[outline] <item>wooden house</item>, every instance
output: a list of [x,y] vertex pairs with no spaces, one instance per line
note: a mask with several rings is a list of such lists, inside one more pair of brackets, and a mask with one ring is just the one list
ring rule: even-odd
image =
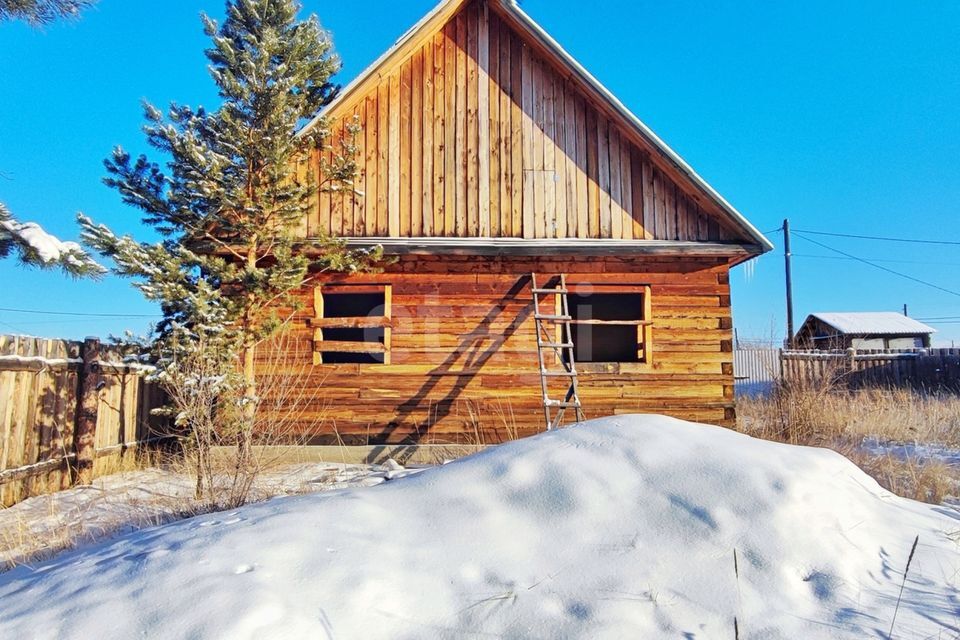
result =
[[794,346],[803,349],[828,350],[844,349],[871,350],[929,348],[931,344],[931,336],[936,330],[918,321],[896,312],[844,312],[842,313],[815,313],[808,316],[794,338]]
[[[312,442],[349,444],[495,442],[544,430],[544,395],[550,397],[550,421],[569,408],[562,420],[635,412],[653,412],[728,426],[734,421],[730,268],[772,248],[768,240],[580,65],[511,0],[444,0],[340,93],[322,114],[337,139],[351,122],[360,122],[356,189],[322,193],[298,232],[306,239],[333,233],[357,248],[380,245],[397,260],[378,275],[320,274],[302,296],[306,311],[296,321],[292,336],[299,354],[315,363],[300,384],[321,391],[323,399],[297,414],[312,425]],[[320,153],[302,171],[318,174],[325,160]],[[540,289],[560,289],[534,294],[533,273]]]

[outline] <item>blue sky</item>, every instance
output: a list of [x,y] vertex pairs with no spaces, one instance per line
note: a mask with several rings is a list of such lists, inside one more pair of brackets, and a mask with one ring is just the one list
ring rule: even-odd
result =
[[[524,0],[522,7],[761,230],[775,229],[788,216],[795,229],[960,242],[960,3],[950,0],[918,2],[813,0],[801,3],[612,1],[594,4]],[[21,219],[38,221],[62,237],[75,238],[74,212],[80,210],[120,231],[142,234],[138,215],[101,183],[103,159],[117,143],[136,153],[143,150],[140,101],[214,105],[217,99],[206,71],[199,11],[222,15],[220,0],[183,0],[161,3],[104,0],[75,23],[54,25],[41,33],[18,23],[0,24],[0,68],[5,69],[0,102],[0,197]],[[796,324],[811,311],[900,310],[905,302],[914,318],[955,317],[957,321],[934,322],[939,343],[960,342],[960,294],[940,291],[845,258],[798,236],[793,239]],[[127,282],[110,277],[100,282],[72,281],[56,273],[22,269],[9,260],[0,262],[0,307],[83,313],[149,315],[156,312]],[[331,31],[344,64],[338,81],[345,84],[433,6],[430,0],[358,3],[305,1],[305,12],[316,12]],[[732,279],[735,319],[740,337],[782,338],[784,322],[782,237],[771,232],[777,250],[756,261],[752,269],[737,268]],[[809,235],[821,243],[945,288],[960,293],[960,246],[882,242]],[[0,311],[0,331],[67,337],[146,330],[150,318],[53,316]]]

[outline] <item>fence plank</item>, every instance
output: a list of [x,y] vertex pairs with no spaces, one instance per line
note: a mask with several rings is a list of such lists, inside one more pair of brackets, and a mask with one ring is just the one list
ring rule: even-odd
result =
[[879,387],[897,387],[933,391],[960,391],[960,359],[953,349],[908,349],[851,351],[784,351],[781,356],[785,363],[789,362],[787,380],[822,381],[830,377],[850,388]]
[[787,351],[776,349],[737,349],[735,353],[735,384],[739,394],[763,393],[771,389],[777,380],[809,384],[831,383],[844,385],[849,388],[880,387],[914,388],[919,390],[960,392],[960,349],[946,348],[942,349],[897,349],[893,350]]
[[[96,414],[104,419],[94,421],[90,451],[83,448],[88,445],[77,440],[78,400],[81,384],[81,343],[75,341],[0,335],[0,505],[8,506],[26,497],[69,487],[74,479],[70,465],[78,445],[91,460],[105,456],[123,456],[128,446],[155,440],[162,424],[151,416],[151,410],[163,404],[165,398],[155,384],[146,381],[142,371],[122,364],[122,353],[116,348],[104,348],[88,365],[97,369],[96,375],[84,377],[96,402]],[[109,464],[92,467],[93,475],[117,467]]]

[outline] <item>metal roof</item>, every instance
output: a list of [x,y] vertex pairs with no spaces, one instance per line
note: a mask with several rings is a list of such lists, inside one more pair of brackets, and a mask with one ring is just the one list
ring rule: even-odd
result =
[[[565,50],[545,30],[520,8],[515,0],[492,0],[505,9],[527,32],[555,55],[574,74],[608,103],[617,114],[642,137],[647,140],[709,197],[760,246],[760,254],[772,250],[774,245],[734,207],[711,186],[685,161]],[[385,52],[352,81],[301,130],[301,134],[311,128],[339,104],[347,99],[367,77],[376,73],[396,51],[411,39],[434,18],[453,6],[465,4],[467,0],[441,0],[434,8],[404,34]]]
[[934,333],[936,330],[918,321],[896,312],[822,312],[810,314],[809,318],[816,318],[827,324],[843,334],[862,334],[874,336],[883,335],[910,335]]

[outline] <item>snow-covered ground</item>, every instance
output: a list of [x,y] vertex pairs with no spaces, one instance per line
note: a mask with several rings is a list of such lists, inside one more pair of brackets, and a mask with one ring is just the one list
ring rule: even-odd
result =
[[948,465],[960,466],[960,449],[938,444],[888,442],[873,438],[865,438],[861,446],[864,451],[876,456],[890,456],[902,460],[915,460],[921,462],[941,462]]
[[[143,470],[124,472],[98,478],[90,485],[33,497],[7,508],[0,509],[0,571],[17,564],[28,563],[33,556],[45,556],[64,547],[82,547],[111,536],[182,518],[182,512],[196,507],[194,500],[195,481],[186,474],[173,469],[152,468]],[[419,469],[405,469],[391,460],[385,465],[365,465],[334,463],[307,463],[283,465],[264,472],[257,479],[252,494],[254,501],[268,496],[294,495],[352,487],[370,486],[414,472]]]
[[0,638],[134,638],[733,638],[736,618],[740,638],[886,638],[894,615],[905,564],[915,536],[920,536],[892,633],[894,638],[955,638],[960,632],[960,519],[950,510],[892,496],[838,453],[756,440],[732,431],[655,416],[623,416],[598,420],[497,447],[459,461],[381,485],[275,499],[231,512],[203,516],[137,532],[0,575]]

